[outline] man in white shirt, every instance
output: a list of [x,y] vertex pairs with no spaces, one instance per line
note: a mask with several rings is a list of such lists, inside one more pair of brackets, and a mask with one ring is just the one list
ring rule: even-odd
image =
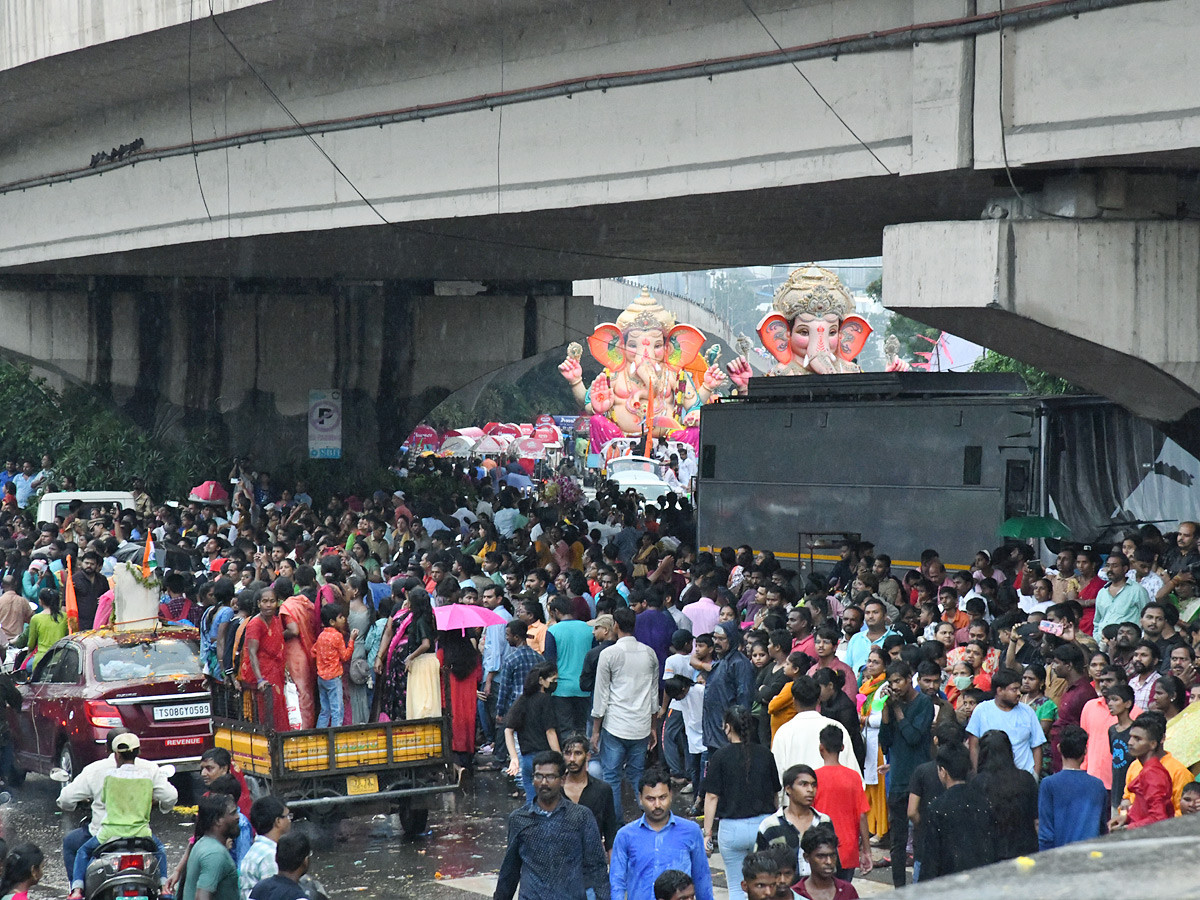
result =
[[634,636],[636,617],[632,610],[624,606],[613,613],[617,642],[600,653],[597,669],[592,714],[594,721],[592,736],[592,753],[599,754],[604,780],[612,787],[618,819],[622,818],[621,783],[624,773],[636,791],[644,767],[646,751],[655,744],[654,721],[659,709],[659,676],[658,659],[653,649],[638,642]]
[[684,485],[687,492],[692,493],[695,489],[695,480],[697,476],[697,466],[695,458],[686,446],[679,447],[679,470],[680,478]]
[[842,731],[844,738],[843,748],[839,756],[840,764],[862,774],[857,759],[854,753],[848,732],[841,723],[820,714],[817,710],[821,690],[813,679],[805,675],[799,675],[793,680],[792,689],[793,700],[797,713],[794,718],[780,726],[773,739],[771,747],[781,779],[784,772],[793,765],[804,764],[816,769],[824,764],[821,754],[819,736],[822,729],[831,725],[835,726]]

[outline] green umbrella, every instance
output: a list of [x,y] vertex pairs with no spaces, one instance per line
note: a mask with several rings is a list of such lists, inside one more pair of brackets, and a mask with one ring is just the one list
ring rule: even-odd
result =
[[1056,538],[1065,539],[1071,537],[1070,529],[1063,523],[1051,516],[1024,516],[1007,519],[1000,527],[998,532],[1001,537],[1018,539],[1039,538]]

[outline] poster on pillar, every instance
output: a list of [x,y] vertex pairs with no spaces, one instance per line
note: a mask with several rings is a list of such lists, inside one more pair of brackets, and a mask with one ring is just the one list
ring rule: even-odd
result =
[[342,400],[340,390],[311,390],[308,414],[308,436],[309,456],[313,459],[340,459],[342,451]]

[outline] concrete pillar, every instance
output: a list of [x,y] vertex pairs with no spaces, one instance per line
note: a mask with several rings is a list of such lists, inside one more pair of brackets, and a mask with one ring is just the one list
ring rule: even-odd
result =
[[987,346],[1112,399],[1145,418],[1165,423],[1194,419],[1200,406],[1200,221],[1001,219],[970,222],[934,222],[891,226],[884,231],[884,303],[897,312]]
[[0,355],[27,362],[59,388],[71,383],[95,385],[144,428],[170,423],[209,427],[232,455],[250,455],[267,467],[308,457],[306,416],[310,389],[339,389],[343,397],[343,458],[355,468],[374,466],[389,456],[424,415],[449,394],[497,368],[562,347],[592,332],[593,307],[590,298],[573,298],[561,283],[477,287],[475,295],[449,294],[431,282],[233,281],[218,279],[27,279],[10,277],[0,281],[0,316],[8,325],[0,335]]

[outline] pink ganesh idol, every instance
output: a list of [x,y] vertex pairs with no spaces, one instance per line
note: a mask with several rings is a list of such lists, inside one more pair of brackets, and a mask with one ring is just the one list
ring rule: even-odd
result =
[[598,452],[612,438],[645,434],[648,415],[652,417],[654,436],[666,436],[698,446],[699,409],[726,378],[717,365],[706,365],[699,351],[707,338],[696,328],[676,322],[674,317],[645,290],[613,323],[600,324],[587,340],[589,351],[605,368],[586,391],[582,380],[581,347],[573,343],[559,370],[570,385],[577,402],[591,418],[591,452]]
[[[764,347],[778,361],[768,375],[836,374],[861,371],[852,361],[861,352],[872,329],[865,319],[854,313],[854,300],[834,273],[814,264],[795,269],[775,293],[773,311],[762,319],[757,330]],[[748,361],[744,356],[733,361],[728,368],[731,380],[745,393],[751,373]]]

